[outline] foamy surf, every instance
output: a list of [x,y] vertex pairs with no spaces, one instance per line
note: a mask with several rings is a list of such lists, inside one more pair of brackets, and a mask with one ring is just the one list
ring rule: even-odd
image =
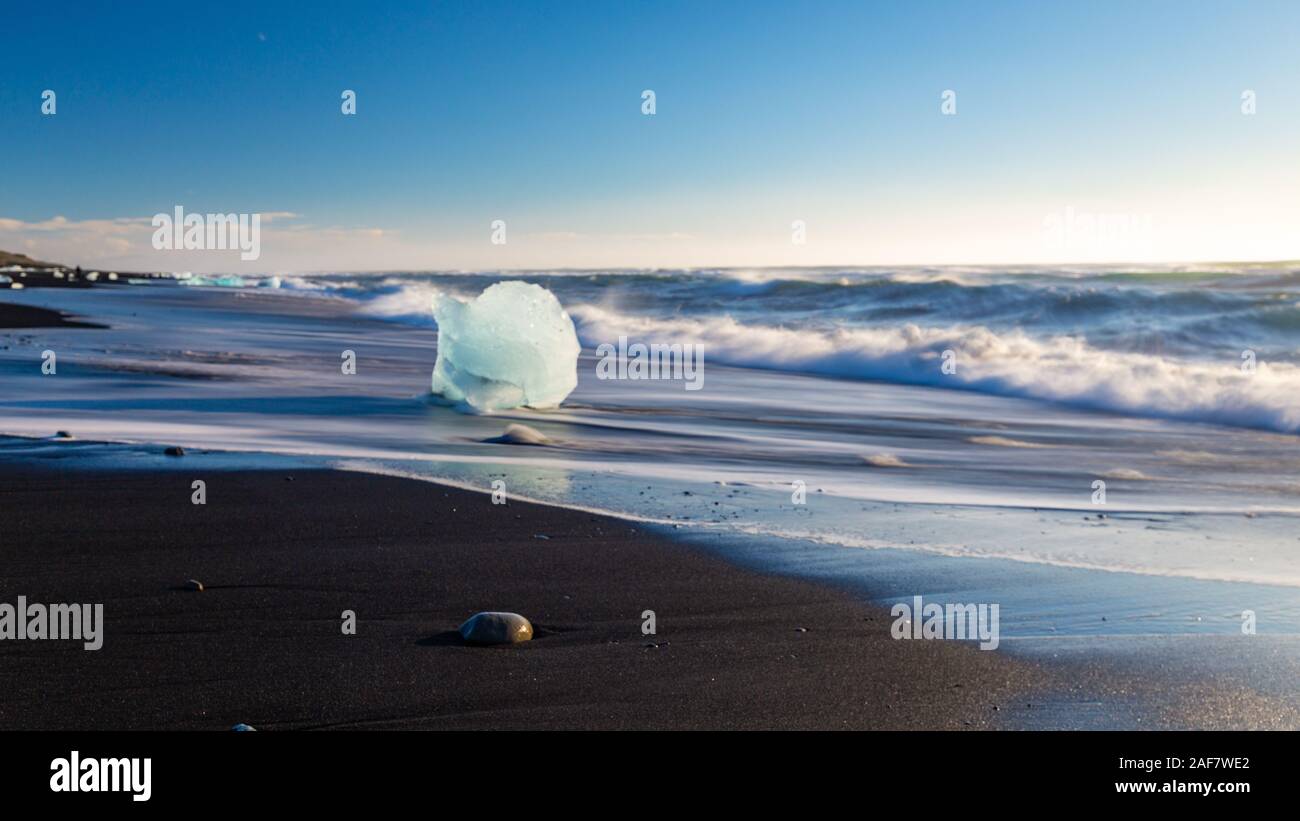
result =
[[[500,279],[519,278],[553,290],[577,323],[581,340],[589,349],[622,336],[652,342],[694,342],[706,345],[710,362],[749,368],[901,384],[924,385],[1042,400],[1084,409],[1294,433],[1300,425],[1300,267],[1245,264],[1190,268],[1177,266],[1037,268],[956,267],[884,269],[777,269],[583,272],[553,271],[477,274],[335,275],[285,278],[284,289],[333,293],[357,302],[363,315],[434,328],[430,305],[436,295],[470,297]],[[943,372],[945,352],[952,352],[954,373]]]
[[[1300,431],[1300,365],[1258,362],[1252,372],[1243,371],[1241,359],[1227,354],[1222,361],[1179,361],[1145,354],[1100,350],[1076,335],[1036,338],[1020,331],[996,332],[983,327],[924,327],[909,323],[897,327],[816,330],[743,323],[729,316],[694,319],[659,319],[629,315],[585,304],[571,308],[586,346],[622,336],[641,341],[672,339],[703,343],[711,361],[738,366],[847,378],[964,389],[1007,396],[1046,400],[1083,408],[1294,433]],[[944,373],[945,357],[952,361],[951,373]]]

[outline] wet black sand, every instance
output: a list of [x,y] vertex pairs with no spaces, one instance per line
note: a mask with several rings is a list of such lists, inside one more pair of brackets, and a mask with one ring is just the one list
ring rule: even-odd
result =
[[[192,471],[105,473],[0,461],[0,601],[104,603],[104,648],[85,652],[79,642],[0,641],[0,729],[226,729],[240,721],[262,728],[976,728],[1000,726],[1012,705],[1036,699],[1050,678],[1039,665],[955,643],[892,640],[889,614],[840,590],[743,569],[623,521],[518,502],[496,507],[486,496],[403,479],[327,471],[221,473],[204,470],[199,456]],[[531,618],[540,635],[534,642],[506,648],[465,647],[453,631],[466,616],[483,609],[514,610]],[[192,480],[206,480],[207,505],[191,504]],[[356,636],[340,630],[345,609],[357,613]],[[642,634],[644,610],[655,610],[657,635]],[[190,577],[204,583],[203,593],[182,589]]]

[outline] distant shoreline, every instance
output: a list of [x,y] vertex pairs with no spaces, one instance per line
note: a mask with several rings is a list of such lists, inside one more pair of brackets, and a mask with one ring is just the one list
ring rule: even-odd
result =
[[0,329],[49,328],[87,328],[102,329],[108,327],[102,324],[72,319],[68,313],[32,306],[19,305],[0,302]]

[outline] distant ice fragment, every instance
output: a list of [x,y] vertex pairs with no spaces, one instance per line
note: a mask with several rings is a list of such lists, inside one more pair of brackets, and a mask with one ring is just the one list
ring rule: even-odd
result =
[[875,454],[862,455],[862,459],[870,466],[884,468],[911,467],[913,466],[893,454],[885,453],[877,453]]
[[576,388],[579,344],[573,323],[553,293],[537,285],[514,280],[491,285],[473,300],[463,301],[453,296],[438,294],[433,301],[433,311],[439,332],[437,358],[432,377],[432,392],[454,402],[460,402],[480,411],[502,410],[524,406],[535,408],[555,408]]
[[552,440],[548,437],[535,429],[523,424],[509,424],[502,435],[482,440],[486,443],[545,446],[552,444]]

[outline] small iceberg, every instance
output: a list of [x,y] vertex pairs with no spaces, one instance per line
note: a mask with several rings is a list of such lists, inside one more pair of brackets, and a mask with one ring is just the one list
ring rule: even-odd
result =
[[577,362],[581,350],[573,322],[553,293],[540,286],[519,281],[507,281],[490,286],[477,297],[467,301],[442,293],[434,297],[433,311],[439,332],[437,357],[432,377],[432,393],[482,412],[523,407],[544,409],[557,407],[577,386]]
[[212,277],[208,276],[194,276],[189,274],[175,276],[177,284],[194,287],[208,287],[241,288],[246,287],[246,281],[240,275],[225,275]]

